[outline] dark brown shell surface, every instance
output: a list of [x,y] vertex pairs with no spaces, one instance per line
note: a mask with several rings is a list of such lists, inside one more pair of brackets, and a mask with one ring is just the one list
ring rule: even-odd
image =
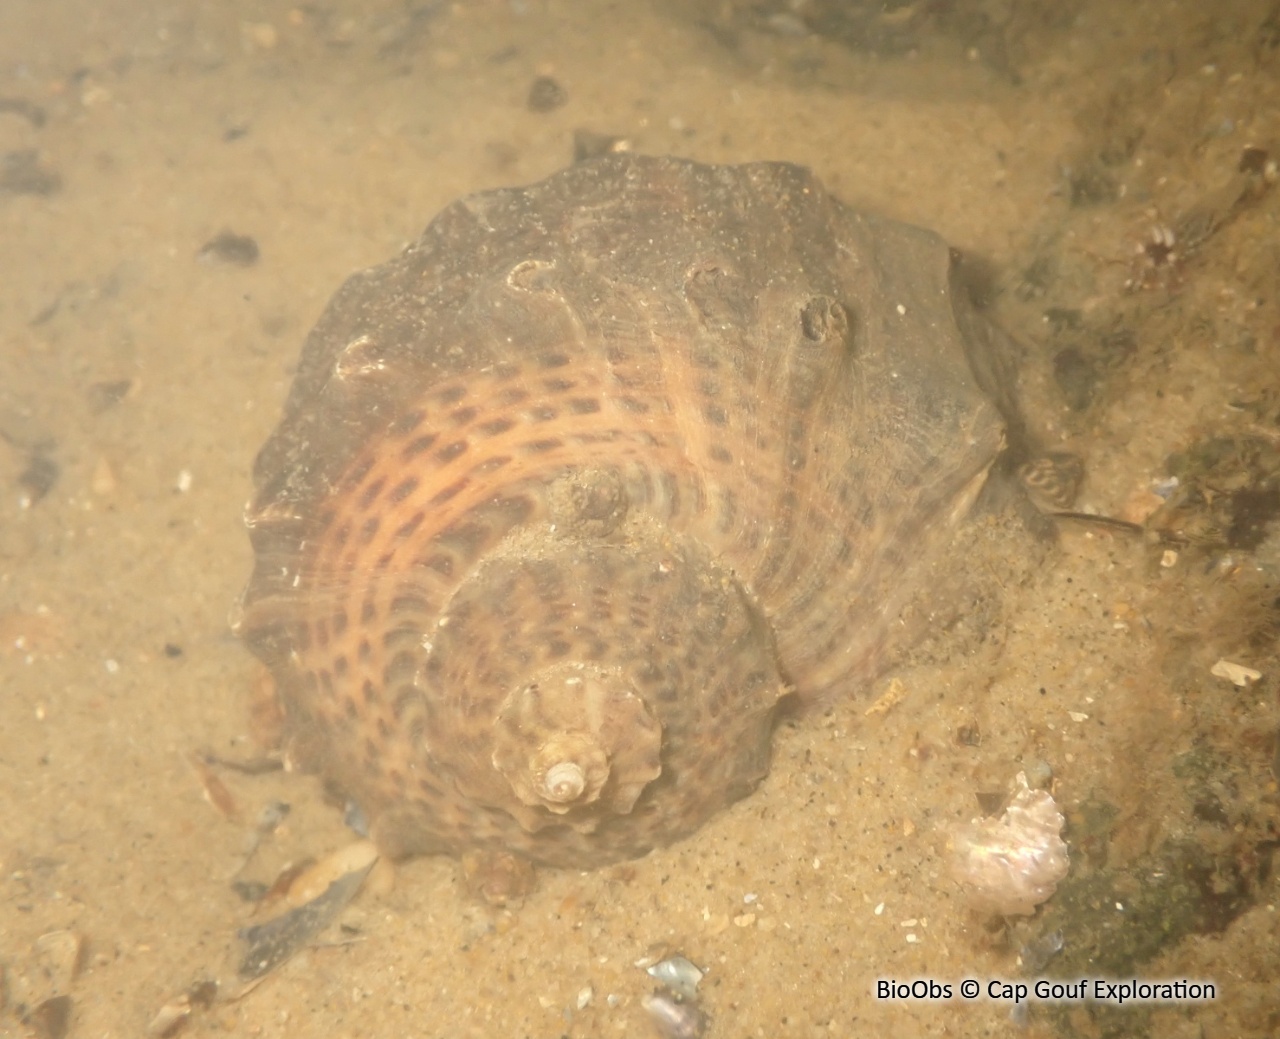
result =
[[619,155],[574,167],[527,188],[485,192],[450,205],[400,257],[348,280],[307,340],[281,424],[259,454],[247,518],[257,559],[238,627],[274,675],[294,755],[361,804],[382,847],[394,854],[501,848],[547,863],[581,868],[639,854],[686,834],[756,785],[767,771],[774,712],[788,692],[806,703],[858,693],[876,673],[886,651],[916,630],[902,614],[931,579],[1003,444],[1004,420],[993,402],[984,326],[953,282],[951,250],[933,233],[848,210],[805,169],[779,163],[713,167],[675,159]]

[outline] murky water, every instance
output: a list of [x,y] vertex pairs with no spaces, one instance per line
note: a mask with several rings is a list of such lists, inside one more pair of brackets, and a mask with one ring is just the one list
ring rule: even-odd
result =
[[[208,978],[222,981],[217,1000],[185,1024],[194,1035],[636,1036],[650,1028],[639,1001],[654,985],[635,962],[670,949],[710,969],[699,991],[710,1037],[1014,1032],[1009,1002],[877,1000],[876,979],[1018,978],[1018,950],[1062,927],[1064,950],[1035,972],[1214,980],[1217,1001],[1105,1013],[1079,1005],[1030,1014],[1029,1035],[1263,1036],[1275,1032],[1277,784],[1276,441],[1280,439],[1280,214],[1270,165],[1280,152],[1280,11],[1264,2],[1200,6],[1170,2],[916,5],[560,2],[221,4],[8,0],[0,10],[0,958],[5,980],[0,1032],[59,1035],[52,996],[69,995],[71,1036],[139,1035],[163,1004]],[[691,839],[633,863],[588,874],[547,871],[520,907],[492,910],[461,890],[452,860],[415,859],[365,890],[326,937],[235,1001],[236,930],[252,919],[232,880],[269,880],[285,862],[323,854],[351,839],[315,782],[302,776],[221,774],[242,818],[233,823],[207,803],[189,754],[254,755],[248,704],[259,675],[226,623],[252,562],[241,519],[253,456],[276,421],[304,335],[344,276],[393,255],[448,201],[474,190],[535,180],[571,162],[579,131],[623,137],[637,150],[722,162],[780,158],[809,165],[847,203],[934,228],[990,268],[992,312],[1025,343],[1023,396],[1048,445],[1085,456],[1081,510],[1140,518],[1171,495],[1148,535],[1071,519],[1019,561],[974,554],[995,589],[899,670],[903,699],[884,714],[864,714],[884,684],[779,731],[770,779]],[[1073,873],[1037,918],[1002,929],[970,910],[947,868],[948,835],[1004,795],[1020,770],[1049,774],[1066,819]],[[273,798],[293,809],[238,877],[253,818]],[[1262,673],[1241,688],[1210,671],[1222,657]],[[253,240],[230,248],[205,248],[225,232]]]

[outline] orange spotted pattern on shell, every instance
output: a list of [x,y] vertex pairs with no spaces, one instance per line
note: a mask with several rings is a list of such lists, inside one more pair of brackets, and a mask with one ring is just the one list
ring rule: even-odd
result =
[[887,651],[919,632],[902,614],[935,572],[1002,445],[1004,422],[992,399],[983,324],[953,283],[951,251],[931,232],[849,211],[807,171],[784,163],[713,167],[675,159],[617,155],[569,169],[527,188],[485,192],[453,204],[398,258],[348,280],[308,339],[281,424],[259,455],[247,519],[257,559],[238,628],[275,677],[293,755],[361,804],[382,847],[392,854],[498,849],[553,864],[582,868],[639,854],[689,833],[765,776],[776,709],[786,695],[808,704],[858,692],[877,673]]

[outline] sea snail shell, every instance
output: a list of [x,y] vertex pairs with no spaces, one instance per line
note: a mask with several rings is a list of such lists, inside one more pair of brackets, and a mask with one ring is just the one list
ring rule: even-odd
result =
[[383,849],[397,854],[499,847],[551,864],[584,867],[638,854],[683,835],[756,786],[767,770],[774,711],[788,689],[803,703],[856,692],[929,618],[909,605],[950,561],[946,548],[1004,442],[990,331],[953,285],[951,253],[935,234],[847,210],[805,170],[780,163],[722,167],[621,154],[572,168],[527,188],[487,192],[453,204],[398,258],[348,280],[307,341],[281,424],[259,454],[247,520],[257,558],[238,628],[274,675],[294,755],[363,806]]

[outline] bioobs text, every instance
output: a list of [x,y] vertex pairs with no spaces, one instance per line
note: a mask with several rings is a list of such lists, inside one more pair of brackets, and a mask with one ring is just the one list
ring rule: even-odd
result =
[[876,999],[921,1000],[932,1000],[951,999],[953,995],[952,986],[948,983],[942,983],[929,979],[919,979],[909,982],[898,981],[893,979],[881,979],[876,982]]

